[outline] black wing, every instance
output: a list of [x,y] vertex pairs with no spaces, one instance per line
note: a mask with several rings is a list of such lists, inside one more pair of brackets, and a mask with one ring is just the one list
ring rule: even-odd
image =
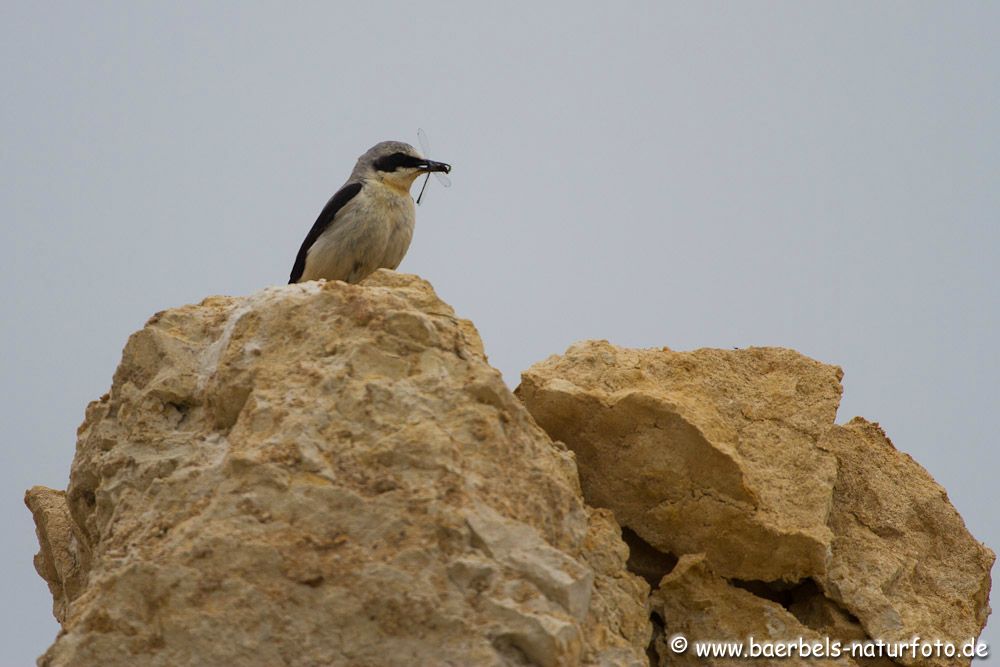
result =
[[290,275],[289,284],[296,283],[304,273],[308,251],[321,234],[332,224],[336,215],[343,206],[359,193],[362,188],[362,183],[354,182],[345,185],[331,197],[322,211],[300,247]]

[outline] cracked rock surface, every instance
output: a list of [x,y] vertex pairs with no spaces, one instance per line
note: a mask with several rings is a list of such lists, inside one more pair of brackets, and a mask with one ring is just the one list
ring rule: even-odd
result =
[[856,667],[858,663],[846,657],[800,660],[796,658],[763,658],[739,661],[723,657],[699,657],[691,650],[678,655],[673,653],[668,645],[669,638],[679,633],[690,641],[711,639],[720,640],[734,640],[752,637],[758,642],[797,642],[800,638],[807,643],[823,642],[824,635],[806,626],[780,604],[730,584],[712,571],[704,554],[682,556],[675,569],[664,578],[652,597],[652,609],[669,624],[667,631],[655,638],[657,653],[664,658],[660,664],[681,667],[722,667],[741,663],[773,667],[791,664],[806,664],[821,667]]
[[[877,425],[858,418],[841,427],[834,423],[841,393],[841,370],[780,347],[676,352],[666,349],[628,350],[603,341],[584,341],[529,368],[515,392],[549,435],[575,451],[586,502],[613,510],[635,552],[629,564],[656,587],[655,577],[662,577],[652,599],[665,627],[656,642],[660,664],[683,664],[685,658],[663,653],[663,640],[679,628],[690,628],[704,639],[742,640],[765,613],[798,632],[805,628],[836,639],[909,640],[913,635],[962,643],[979,634],[987,619],[993,553],[971,536],[941,487],[913,459],[897,450]],[[945,666],[970,663],[968,659],[903,657],[897,664]],[[858,661],[863,665],[886,665],[888,660]]]
[[592,509],[582,501],[573,454],[543,433],[487,362],[475,328],[438,299],[426,281],[382,270],[360,286],[331,282],[272,288],[244,298],[217,297],[157,314],[129,339],[109,393],[87,407],[66,493],[37,487],[26,494],[42,543],[36,567],[50,586],[62,632],[38,664],[67,665],[353,665],[643,665],[650,636],[646,582],[624,569],[628,552],[609,510]]
[[[856,417],[843,426],[833,426],[819,443],[819,448],[837,456],[839,471],[829,523],[835,535],[827,571],[816,579],[828,598],[854,614],[870,636],[892,641],[908,641],[913,635],[962,641],[978,636],[989,615],[990,570],[995,554],[972,537],[945,492],[918,463],[905,453],[899,452],[878,425]],[[910,661],[906,664],[956,665],[956,661],[946,659],[926,662]]]
[[689,353],[618,348],[602,341],[572,346],[565,354],[536,364],[524,373],[517,392],[539,424],[555,439],[565,442],[576,453],[584,492],[590,503],[613,510],[617,519],[657,549],[674,554],[705,552],[713,570],[722,576],[756,580],[797,580],[822,572],[832,537],[827,521],[836,474],[836,458],[815,445],[835,416],[840,396],[840,370],[784,349],[759,349],[743,351],[701,350]]

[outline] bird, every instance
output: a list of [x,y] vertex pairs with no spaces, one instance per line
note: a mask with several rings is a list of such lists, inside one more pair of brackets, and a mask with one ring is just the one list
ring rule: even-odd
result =
[[412,145],[397,141],[383,141],[375,145],[359,157],[347,181],[327,202],[300,247],[289,277],[289,284],[321,279],[358,283],[379,268],[395,269],[400,264],[411,242],[415,221],[415,208],[410,189],[416,177],[429,172],[451,172],[451,165],[426,159]]

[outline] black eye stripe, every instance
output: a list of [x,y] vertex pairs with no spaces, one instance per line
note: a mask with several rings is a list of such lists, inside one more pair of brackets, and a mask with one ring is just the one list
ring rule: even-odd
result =
[[404,153],[398,152],[387,156],[382,157],[375,161],[374,168],[378,171],[391,172],[401,168],[411,167],[411,168],[423,166],[426,160]]

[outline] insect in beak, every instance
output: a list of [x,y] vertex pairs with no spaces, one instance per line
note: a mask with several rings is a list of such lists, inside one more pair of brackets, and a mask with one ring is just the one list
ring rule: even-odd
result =
[[[420,204],[431,173],[434,173],[436,178],[441,182],[444,187],[450,187],[451,183],[450,179],[444,175],[451,172],[451,166],[445,163],[437,162],[427,159],[425,180],[415,203]],[[431,153],[428,139],[426,134],[421,127],[417,133],[419,142],[423,153],[425,157]]]

